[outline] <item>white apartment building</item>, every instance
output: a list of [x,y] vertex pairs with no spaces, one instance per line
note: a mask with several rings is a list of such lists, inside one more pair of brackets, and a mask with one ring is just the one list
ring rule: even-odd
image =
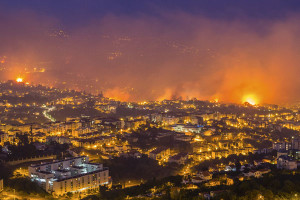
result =
[[297,170],[297,161],[294,159],[290,157],[285,155],[282,155],[278,157],[277,162],[277,168],[280,169],[293,170]]
[[108,168],[104,168],[102,164],[89,163],[89,157],[85,156],[80,156],[57,161],[48,163],[44,163],[37,165],[33,165],[29,167],[29,175],[32,181],[36,181],[39,185],[49,193],[56,195],[63,195],[69,192],[80,192],[89,189],[98,189],[100,185],[104,185],[109,184],[109,172]]
[[186,132],[197,133],[201,133],[201,131],[203,127],[203,126],[198,125],[194,125],[188,124],[190,125],[182,124],[174,124],[176,125],[172,125],[172,130],[176,131],[177,132]]

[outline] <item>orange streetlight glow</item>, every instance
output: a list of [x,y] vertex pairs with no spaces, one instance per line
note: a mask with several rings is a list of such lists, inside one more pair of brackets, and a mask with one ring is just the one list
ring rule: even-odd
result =
[[23,78],[19,77],[16,79],[16,82],[21,83],[23,82]]

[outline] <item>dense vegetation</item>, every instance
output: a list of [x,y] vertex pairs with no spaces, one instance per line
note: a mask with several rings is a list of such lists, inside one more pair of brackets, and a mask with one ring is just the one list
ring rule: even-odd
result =
[[37,150],[33,143],[30,143],[29,139],[28,134],[17,134],[16,136],[17,136],[18,143],[17,145],[6,142],[9,152],[7,159],[8,160],[15,160],[24,158],[28,158],[36,156],[48,155],[52,154],[60,156],[61,152],[65,152],[68,148],[68,144],[60,144],[56,142],[50,142],[47,146],[47,147],[44,151],[40,150]]
[[142,157],[138,159],[129,157],[131,158],[118,157],[109,160],[105,160],[104,165],[105,166],[109,167],[110,171],[110,175],[112,176],[114,183],[118,183],[123,184],[127,181],[131,180],[132,181],[143,181],[153,179],[153,177],[160,178],[170,176],[175,174],[177,170],[177,166],[173,165],[165,166],[165,167],[158,165],[157,161],[151,159],[146,156],[142,156]]
[[[134,197],[137,199],[148,199],[147,196],[152,196],[151,199],[160,200],[204,200],[204,194],[212,194],[213,191],[216,194],[211,198],[214,200],[254,200],[261,199],[268,200],[299,199],[300,191],[300,171],[294,173],[287,171],[276,170],[260,179],[255,179],[255,178],[242,182],[236,181],[234,185],[230,186],[223,185],[214,187],[206,187],[203,185],[199,185],[198,189],[190,189],[181,184],[181,176],[176,176],[170,177],[159,180],[152,180],[138,186],[128,188],[108,190],[107,188],[100,188],[100,193],[97,195],[87,197],[83,200],[122,200],[129,196]],[[144,195],[144,198],[136,198],[140,195]]]
[[216,197],[215,199],[234,200],[241,200],[262,199],[266,200],[283,199],[299,199],[300,195],[300,174],[299,172],[293,175],[291,172],[279,171],[274,171],[260,179],[253,179],[249,181],[239,182],[232,186],[225,192]]
[[238,155],[234,154],[230,155],[227,157],[226,158],[224,157],[220,159],[219,158],[208,160],[203,161],[194,167],[196,171],[203,171],[208,170],[209,167],[213,167],[221,163],[225,165],[227,165],[231,163],[237,164],[241,162],[246,160],[248,164],[253,164],[255,160],[260,160],[267,157],[272,157],[276,156],[276,151],[273,151],[273,152],[266,154],[254,154],[250,153],[247,155],[241,155],[243,154]]

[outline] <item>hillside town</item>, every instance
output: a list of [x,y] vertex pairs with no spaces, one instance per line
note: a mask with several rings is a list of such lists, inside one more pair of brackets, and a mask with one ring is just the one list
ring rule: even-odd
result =
[[[148,163],[144,170],[152,174],[152,170],[156,169],[165,173],[157,173],[153,178],[159,179],[173,176],[180,177],[180,185],[177,190],[183,189],[196,190],[202,187],[213,188],[224,185],[230,186],[238,182],[261,178],[275,171],[286,170],[292,173],[299,172],[298,168],[300,164],[300,141],[299,137],[300,123],[300,115],[298,106],[284,107],[273,105],[253,105],[248,102],[241,104],[225,104],[217,100],[209,101],[201,101],[196,99],[186,100],[171,100],[140,102],[122,102],[107,98],[102,95],[96,96],[89,94],[40,86],[28,85],[22,82],[8,81],[0,84],[1,119],[0,134],[0,140],[1,150],[0,157],[2,165],[14,169],[13,175],[1,180],[0,188],[12,187],[11,183],[13,179],[28,179],[50,195],[55,197],[73,195],[73,198],[80,198],[99,192],[103,186],[109,191],[124,188],[136,187],[149,181],[147,174],[133,175],[131,169],[124,169],[124,165],[128,162],[141,163]],[[203,198],[212,198],[218,191],[199,193]],[[139,194],[151,198],[162,194],[155,192]]]

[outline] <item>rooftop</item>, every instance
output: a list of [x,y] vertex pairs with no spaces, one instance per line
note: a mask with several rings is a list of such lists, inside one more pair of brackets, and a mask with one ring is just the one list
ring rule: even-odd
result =
[[61,160],[50,162],[39,164],[35,165],[31,165],[31,167],[38,167],[47,165],[52,164],[63,162],[73,160],[75,159],[87,157],[88,156],[77,156],[79,157],[66,158],[68,159]]

